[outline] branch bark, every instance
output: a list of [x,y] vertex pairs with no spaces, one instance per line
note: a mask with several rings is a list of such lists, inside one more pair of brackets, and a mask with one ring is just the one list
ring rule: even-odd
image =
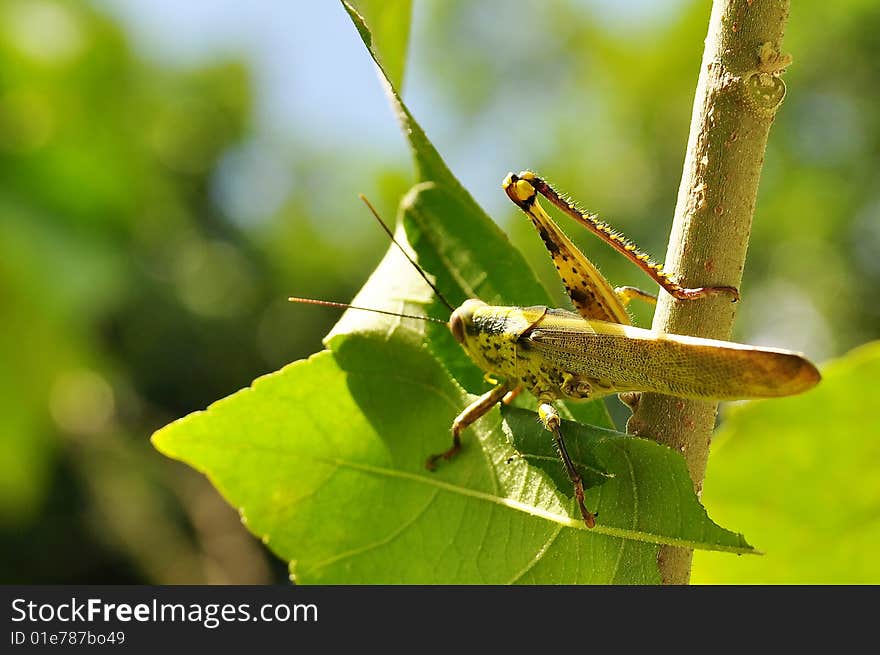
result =
[[[694,104],[688,145],[666,260],[666,269],[685,287],[716,285],[740,286],[759,181],[770,126],[786,92],[779,76],[791,59],[781,53],[781,44],[790,4],[789,0],[714,0]],[[714,402],[684,400],[656,394],[643,394],[627,427],[630,433],[650,438],[683,452],[697,493],[701,492],[718,405]],[[716,296],[693,301],[678,301],[662,293],[653,322],[654,330],[719,339],[730,338],[736,307],[729,297]],[[664,584],[688,584],[690,576],[692,550],[661,546],[658,562]]]

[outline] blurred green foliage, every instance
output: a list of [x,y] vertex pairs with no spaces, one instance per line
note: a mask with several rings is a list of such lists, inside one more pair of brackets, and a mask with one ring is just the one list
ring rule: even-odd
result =
[[[174,486],[199,483],[151,457],[144,435],[151,427],[247,382],[260,365],[255,341],[238,339],[256,327],[245,311],[270,300],[268,264],[213,208],[207,194],[210,173],[225,150],[245,133],[249,119],[249,73],[233,61],[186,73],[170,73],[140,63],[132,56],[118,27],[78,4],[5,2],[0,33],[0,284],[3,300],[0,435],[0,513],[4,550],[0,572],[3,581],[199,581],[209,578],[205,556],[181,510]],[[267,569],[258,550],[254,566]]]
[[751,403],[735,409],[715,436],[714,451],[702,498],[715,520],[730,521],[742,529],[767,553],[764,557],[721,559],[714,553],[696,552],[692,580],[697,583],[876,584],[880,581],[880,568],[875,549],[880,539],[880,523],[877,519],[880,505],[880,484],[875,467],[880,455],[875,403],[880,402],[880,342],[873,342],[826,366],[822,384],[804,395],[773,402]]
[[[219,207],[224,163],[254,137],[252,74],[240,60],[225,59],[189,70],[167,68],[136,57],[122,28],[86,3],[43,0],[0,1],[0,520],[0,582],[263,582],[287,575],[240,526],[236,515],[201,477],[153,452],[146,439],[157,427],[245,386],[257,376],[317,350],[334,317],[333,311],[292,311],[284,300],[289,293],[349,299],[381,256],[384,241],[355,204],[361,190],[392,208],[413,177],[408,170],[364,161],[370,156],[331,146],[319,151],[295,136],[260,147],[283,162],[281,174],[294,181],[279,207],[249,223]],[[420,90],[410,107],[465,184],[488,179],[496,186],[508,168],[536,168],[662,259],[677,188],[710,5],[692,0],[643,20],[603,11],[586,2],[527,3],[528,20],[505,20],[504,2],[417,2],[405,85]],[[880,305],[864,298],[880,281],[880,118],[875,110],[880,92],[880,7],[868,0],[830,4],[794,4],[784,46],[795,60],[785,78],[789,93],[770,135],[736,334],[741,340],[802,349],[820,361],[879,335]],[[530,228],[511,208],[498,218],[552,289],[554,273]],[[637,272],[586,236],[578,239],[615,284],[646,284]],[[501,154],[506,167],[486,169],[480,148]],[[351,172],[368,168],[376,177],[366,180]],[[290,64],[321,67],[320,60]]]

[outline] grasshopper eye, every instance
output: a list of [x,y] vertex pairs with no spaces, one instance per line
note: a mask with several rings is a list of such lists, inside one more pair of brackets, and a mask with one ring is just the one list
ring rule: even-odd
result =
[[460,313],[460,308],[455,310],[451,316],[449,323],[450,330],[456,340],[460,343],[464,343],[465,333],[465,326],[464,321]]
[[480,308],[486,306],[486,303],[477,299],[469,299],[456,309],[453,312],[450,318],[449,327],[453,335],[459,343],[464,344],[468,326],[473,322],[474,312]]

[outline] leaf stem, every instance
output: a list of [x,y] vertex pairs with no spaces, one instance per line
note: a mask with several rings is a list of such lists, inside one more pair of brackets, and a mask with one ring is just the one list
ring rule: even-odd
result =
[[[780,74],[791,60],[780,51],[790,0],[714,0],[695,97],[688,145],[666,260],[666,269],[685,287],[717,285],[740,286],[759,181],[770,126],[786,92]],[[656,394],[643,394],[627,427],[630,433],[650,438],[683,452],[697,494],[701,492],[718,405],[714,402],[685,400]],[[719,339],[729,339],[737,306],[724,296],[681,301],[661,294],[652,326],[657,331]],[[687,584],[690,577],[692,550],[662,545],[657,559],[664,584]]]

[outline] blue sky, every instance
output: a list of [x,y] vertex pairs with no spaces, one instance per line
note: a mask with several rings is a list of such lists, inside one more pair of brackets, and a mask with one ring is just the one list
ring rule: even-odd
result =
[[[408,151],[374,73],[372,63],[347,16],[337,1],[230,0],[95,0],[97,6],[120,21],[141,56],[171,66],[193,66],[228,54],[248,60],[256,82],[257,137],[268,143],[293,138],[312,138],[315,145],[357,151],[378,161],[409,166]],[[492,139],[493,130],[473,129],[469,135],[447,120],[442,97],[433,87],[418,46],[411,46],[405,93],[407,103],[459,177],[491,215],[508,208],[497,186],[507,170],[534,166],[542,145],[538,136],[526,136],[519,144],[501,135]],[[662,4],[647,0],[575,0],[610,28],[624,30],[638,29],[670,15],[683,0]],[[503,125],[531,109],[520,100],[517,107],[502,107],[486,118],[494,125]],[[424,28],[425,0],[415,0],[411,44],[420,44],[419,30]],[[486,25],[487,31],[511,31],[511,27],[498,22]],[[495,35],[495,41],[515,41],[516,35]],[[249,159],[258,162],[266,157],[265,151]],[[259,179],[264,176],[258,171],[248,177]]]

